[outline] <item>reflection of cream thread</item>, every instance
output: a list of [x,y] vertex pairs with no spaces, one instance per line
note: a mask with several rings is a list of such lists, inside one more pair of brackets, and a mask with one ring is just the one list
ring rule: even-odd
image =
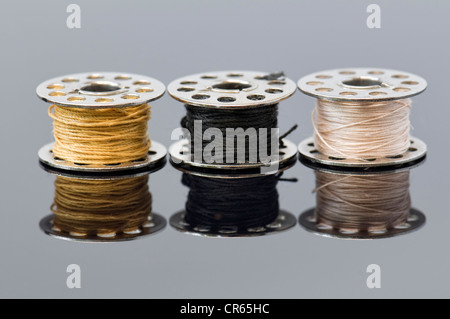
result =
[[317,200],[316,215],[317,223],[324,223],[337,229],[356,230],[379,230],[390,229],[407,221],[411,204],[409,192],[409,171],[405,172],[374,175],[350,175],[346,176],[330,173],[316,171],[316,186]]
[[148,176],[135,177],[116,180],[90,180],[76,179],[58,176],[55,182],[55,196],[51,209],[55,215],[54,226],[65,232],[80,236],[87,235],[113,235],[117,233],[135,231],[145,224],[152,209],[152,198],[148,188]]
[[410,128],[409,113],[411,105],[411,99],[406,99],[393,101],[373,102],[338,102],[319,99],[315,108],[312,113],[312,119],[314,130],[314,140],[317,150],[324,155],[343,158],[360,160],[398,155],[407,151],[410,144]]
[[142,105],[119,108],[93,109],[68,107],[53,105],[49,106],[49,116],[54,119],[53,128],[55,140],[53,151],[54,156],[71,162],[82,164],[116,164],[146,158],[151,143],[147,132],[150,115],[150,107],[147,103]]

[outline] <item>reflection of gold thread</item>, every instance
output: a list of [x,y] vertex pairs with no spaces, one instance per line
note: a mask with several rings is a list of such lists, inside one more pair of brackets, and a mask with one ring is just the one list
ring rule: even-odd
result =
[[110,180],[90,180],[76,179],[58,176],[55,182],[55,197],[51,209],[55,215],[54,226],[65,232],[81,235],[112,235],[116,233],[137,231],[147,221],[152,209],[152,198],[148,188],[148,176]]
[[407,151],[410,145],[410,139],[409,132],[410,128],[409,113],[411,105],[411,99],[405,99],[393,101],[371,102],[342,102],[323,100],[319,99],[313,112],[314,140],[317,150],[323,154],[329,156],[353,159],[365,159],[399,155]]
[[316,187],[317,198],[316,217],[317,223],[324,223],[337,229],[366,231],[390,229],[407,221],[411,204],[409,190],[409,171],[397,173],[390,173],[366,176],[362,175],[341,175],[316,171]]
[[49,116],[54,119],[54,130],[55,144],[53,148],[54,156],[71,162],[83,164],[116,164],[146,158],[151,143],[147,132],[150,115],[150,107],[147,103],[142,105],[119,108],[93,109],[70,107],[51,105],[49,109]]

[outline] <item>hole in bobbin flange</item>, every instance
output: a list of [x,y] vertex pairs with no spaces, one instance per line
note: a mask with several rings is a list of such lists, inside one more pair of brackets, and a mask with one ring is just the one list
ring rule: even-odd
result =
[[212,88],[216,90],[237,91],[241,91],[252,87],[252,86],[248,81],[230,80],[226,80],[219,83],[212,85]]
[[80,93],[87,94],[93,94],[98,95],[102,93],[111,93],[117,91],[119,91],[121,88],[120,84],[115,82],[109,81],[94,81],[96,82],[91,82],[84,86],[80,88]]
[[382,86],[383,82],[378,78],[372,77],[366,77],[362,76],[360,77],[356,77],[346,80],[342,81],[343,85],[350,88],[361,89],[378,87]]

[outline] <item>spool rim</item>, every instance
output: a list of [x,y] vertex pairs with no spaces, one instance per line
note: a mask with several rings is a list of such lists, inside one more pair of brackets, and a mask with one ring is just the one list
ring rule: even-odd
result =
[[398,228],[389,229],[384,232],[377,232],[361,231],[353,233],[346,233],[337,229],[325,227],[322,230],[314,220],[315,208],[311,208],[303,213],[299,217],[299,222],[300,226],[308,231],[318,235],[331,238],[361,240],[368,240],[386,238],[394,237],[413,232],[424,226],[426,222],[426,218],[424,214],[418,210],[413,208],[410,209],[410,214],[408,218],[408,221],[403,224],[398,226]]
[[[169,147],[170,161],[173,167],[185,173],[186,173],[198,176],[218,178],[225,178],[229,179],[234,178],[246,178],[263,176],[262,171],[266,164],[261,163],[223,164],[211,164],[200,162],[196,162],[191,159],[189,154],[181,154],[186,147],[189,147],[189,142],[186,138],[181,140],[176,142]],[[297,149],[294,143],[286,139],[283,139],[284,148],[280,147],[280,152],[285,153],[280,155],[280,159],[278,161],[274,161],[273,164],[277,164],[277,168],[273,170],[267,170],[265,175],[272,175],[285,170],[295,165],[297,158]]]
[[357,169],[395,167],[421,162],[426,156],[427,148],[426,144],[421,140],[414,137],[410,137],[410,143],[411,145],[408,150],[404,153],[382,158],[371,158],[366,161],[340,158],[336,158],[319,153],[314,145],[314,137],[309,137],[301,142],[298,147],[299,155],[302,160],[306,160],[314,164],[318,164],[331,167],[340,167]]
[[117,234],[113,237],[101,237],[92,235],[80,236],[75,236],[69,233],[56,230],[53,224],[54,214],[51,214],[41,219],[39,225],[41,230],[47,235],[51,237],[69,241],[89,243],[102,243],[121,242],[144,238],[157,233],[161,231],[165,228],[167,223],[164,217],[155,213],[151,213],[148,220],[147,226],[140,226],[140,233],[132,233],[128,234],[124,233]]
[[408,98],[419,94],[425,90],[427,86],[426,80],[419,76],[411,73],[402,71],[378,68],[348,68],[344,69],[335,69],[316,72],[303,77],[297,83],[299,90],[306,94],[319,99],[325,99],[334,101],[351,102],[374,102],[395,100]]
[[175,99],[188,105],[204,107],[227,109],[233,109],[245,107],[258,107],[277,104],[283,100],[288,98],[294,94],[296,90],[296,86],[294,82],[280,73],[278,78],[270,77],[274,74],[254,71],[238,71],[220,71],[199,73],[179,78],[171,82],[168,86],[168,93]]
[[261,236],[279,233],[293,228],[297,222],[295,217],[290,213],[284,210],[280,210],[276,220],[264,226],[248,228],[239,227],[238,225],[232,226],[225,226],[217,227],[198,225],[191,225],[185,221],[184,217],[186,213],[184,210],[172,215],[169,222],[172,227],[178,231],[188,234],[202,237],[225,238],[252,237]]
[[116,72],[89,72],[72,74],[56,77],[41,83],[36,89],[37,96],[46,102],[57,105],[70,107],[98,109],[107,108],[115,108],[132,106],[144,104],[159,98],[165,93],[165,87],[163,83],[153,78],[137,74]]
[[61,174],[68,174],[72,177],[71,172],[75,173],[100,174],[122,172],[127,172],[141,170],[147,170],[160,169],[165,164],[167,151],[163,145],[153,140],[146,159],[124,163],[105,165],[83,165],[77,164],[63,160],[57,160],[52,152],[52,150],[54,143],[50,143],[43,146],[38,153],[39,161],[47,167],[54,169]]

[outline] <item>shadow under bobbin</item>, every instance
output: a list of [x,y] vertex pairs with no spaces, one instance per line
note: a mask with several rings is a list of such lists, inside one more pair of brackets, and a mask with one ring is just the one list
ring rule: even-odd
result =
[[[96,109],[115,108],[121,108],[145,104],[161,97],[165,91],[165,86],[156,79],[136,74],[112,72],[99,72],[97,73],[79,73],[57,77],[41,83],[36,90],[38,97],[45,101],[55,105],[78,108]],[[162,144],[153,141],[146,157],[131,162],[101,165],[87,164],[78,164],[55,157],[52,151],[54,143],[47,144],[40,149],[38,154],[41,163],[57,170],[66,170],[90,174],[94,173],[109,173],[128,170],[143,170],[164,165],[166,150]]]
[[[386,69],[372,68],[351,68],[347,69],[336,69],[313,73],[302,78],[298,82],[298,88],[305,94],[321,99],[339,102],[379,102],[405,99],[421,93],[426,89],[427,83],[422,77],[406,72]],[[416,137],[410,137],[410,146],[405,153],[379,158],[370,158],[363,160],[329,156],[320,153],[314,145],[314,139],[310,137],[302,141],[298,147],[300,157],[325,165],[345,167],[359,167],[363,168],[379,166],[380,167],[402,165],[412,161],[418,161],[426,155],[426,144]]]

